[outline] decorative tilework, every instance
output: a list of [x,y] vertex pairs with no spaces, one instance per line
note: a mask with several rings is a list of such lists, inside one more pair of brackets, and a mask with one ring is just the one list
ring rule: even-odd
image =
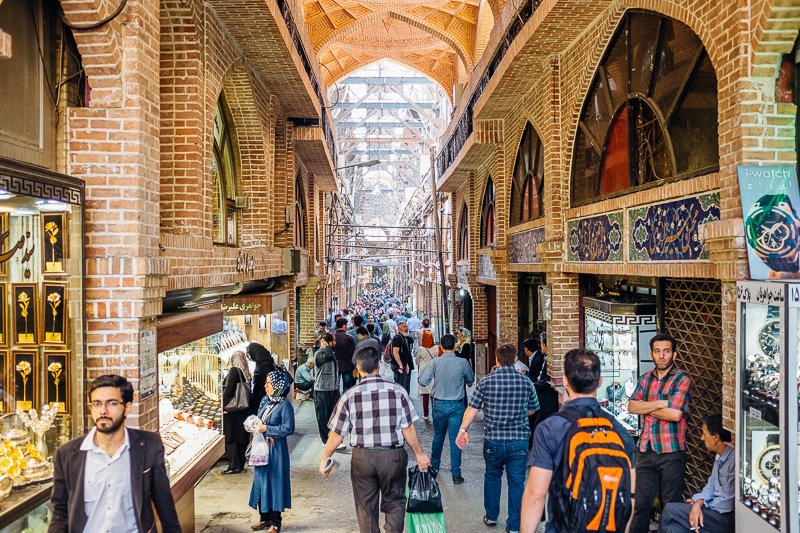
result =
[[567,261],[584,261],[613,262],[622,261],[623,257],[622,246],[623,242],[623,211],[617,211],[608,214],[568,221],[567,232],[568,240]]
[[491,260],[490,256],[486,255],[478,255],[478,277],[486,279],[495,280],[497,277],[497,275]]
[[541,259],[538,255],[536,248],[537,244],[544,242],[545,236],[544,228],[540,227],[531,230],[509,235],[508,238],[508,258],[510,263],[525,264],[532,264],[541,263]]
[[708,254],[698,236],[698,227],[704,223],[719,220],[720,214],[719,200],[720,196],[717,192],[636,208],[628,210],[628,230],[630,234],[629,261],[679,261],[708,259]]

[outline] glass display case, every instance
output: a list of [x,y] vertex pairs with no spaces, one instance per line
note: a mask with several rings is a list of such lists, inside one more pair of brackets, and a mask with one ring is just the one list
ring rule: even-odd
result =
[[649,341],[657,332],[655,310],[655,302],[619,302],[583,297],[584,319],[585,347],[599,355],[602,367],[602,384],[598,392],[598,399],[607,411],[611,413],[633,434],[639,434],[639,417],[628,412],[627,405],[635,389],[638,377],[655,367],[650,356]]
[[[52,457],[56,448],[82,432],[85,424],[83,287],[84,271],[83,248],[83,185],[81,181],[40,169],[20,168],[0,158],[0,171],[5,179],[0,195],[0,531],[17,532],[40,518],[29,514],[48,499],[53,475]],[[29,196],[33,192],[49,195],[45,197]]]
[[800,310],[800,282],[758,282],[744,281],[737,284],[737,422],[736,438],[737,460],[736,514],[737,530],[750,531],[798,531],[798,431],[798,414],[800,363],[800,326],[797,321]]

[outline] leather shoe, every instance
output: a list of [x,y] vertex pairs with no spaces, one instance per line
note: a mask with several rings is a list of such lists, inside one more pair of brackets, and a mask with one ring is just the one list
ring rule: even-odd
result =
[[454,475],[453,478],[453,484],[455,485],[462,484],[464,483],[464,479],[462,476],[458,476]]
[[266,522],[260,522],[255,524],[251,525],[251,530],[256,531],[267,530],[271,528],[272,527],[270,523]]
[[243,470],[241,469],[235,470],[228,468],[226,469],[221,471],[221,474],[237,474],[242,472]]

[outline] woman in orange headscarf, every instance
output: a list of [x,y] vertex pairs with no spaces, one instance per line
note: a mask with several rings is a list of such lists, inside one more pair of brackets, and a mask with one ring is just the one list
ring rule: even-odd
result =
[[[423,332],[421,344],[416,351],[416,363],[418,375],[422,372],[424,367],[432,362],[434,358],[438,357],[439,353],[439,347],[435,344],[432,332],[428,330]],[[423,408],[423,419],[427,421],[429,414],[429,405],[431,389],[430,386],[426,386],[418,385],[418,392],[422,398]]]

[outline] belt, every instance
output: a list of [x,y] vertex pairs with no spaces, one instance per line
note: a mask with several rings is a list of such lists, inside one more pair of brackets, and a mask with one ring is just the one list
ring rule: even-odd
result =
[[363,445],[355,445],[352,447],[360,449],[377,450],[389,450],[400,449],[404,447],[404,445],[386,446],[375,446],[367,447]]
[[440,402],[444,401],[457,402],[463,402],[463,397],[455,400],[440,399],[438,398],[433,398],[434,401]]

